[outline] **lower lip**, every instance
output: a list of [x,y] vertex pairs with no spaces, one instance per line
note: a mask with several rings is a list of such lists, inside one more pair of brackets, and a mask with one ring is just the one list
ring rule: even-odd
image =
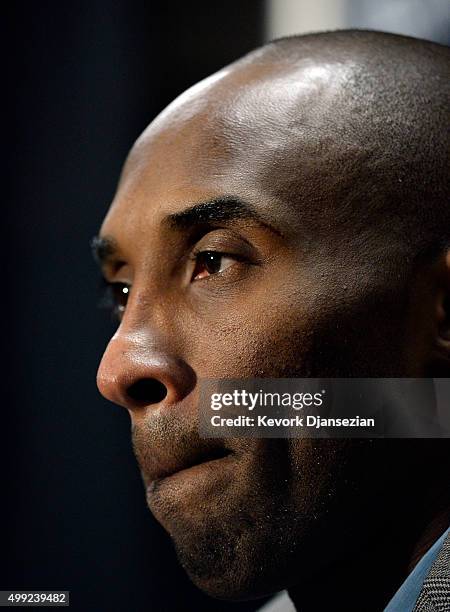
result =
[[162,492],[167,487],[179,489],[188,489],[190,485],[194,485],[197,491],[201,488],[213,487],[219,482],[222,484],[224,480],[228,480],[231,476],[229,470],[235,458],[232,452],[224,457],[213,459],[178,471],[170,475],[150,482],[147,487],[147,497],[152,497],[156,494]]

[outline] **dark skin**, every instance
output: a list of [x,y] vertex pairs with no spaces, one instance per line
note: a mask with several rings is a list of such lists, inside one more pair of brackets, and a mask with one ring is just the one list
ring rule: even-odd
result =
[[[200,378],[343,376],[450,376],[450,250],[444,249],[428,261],[412,266],[411,245],[401,241],[390,216],[378,206],[348,205],[341,196],[366,179],[368,159],[380,146],[360,130],[351,130],[351,109],[344,91],[355,70],[353,62],[341,56],[332,64],[319,53],[294,66],[259,57],[230,66],[182,95],[151,124],[135,144],[127,160],[114,201],[101,228],[98,249],[105,278],[115,285],[121,321],[105,352],[98,373],[98,387],[104,396],[127,409],[131,417],[134,449],[143,475],[149,508],[173,539],[180,560],[193,581],[212,596],[235,599],[259,597],[286,587],[307,611],[309,600],[327,605],[331,596],[335,609],[357,610],[360,593],[374,593],[365,610],[378,610],[385,605],[416,561],[449,522],[447,475],[431,468],[449,452],[446,441],[408,440],[339,440],[201,439],[197,431],[197,391]],[[345,576],[350,572],[358,578],[350,594]]]

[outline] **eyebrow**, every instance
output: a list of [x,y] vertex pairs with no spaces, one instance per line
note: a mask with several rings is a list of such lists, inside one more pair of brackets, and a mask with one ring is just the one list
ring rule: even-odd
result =
[[[198,226],[221,221],[232,221],[238,219],[252,219],[279,235],[282,233],[249,204],[233,196],[226,196],[195,204],[179,212],[168,215],[162,220],[164,224],[175,230],[186,230]],[[117,260],[119,249],[116,240],[110,236],[94,236],[91,240],[91,249],[95,260],[102,266]]]
[[171,228],[179,230],[185,230],[200,225],[217,222],[226,221],[231,221],[239,219],[251,219],[268,228],[278,234],[282,233],[249,204],[233,196],[226,196],[195,204],[182,211],[168,215],[163,222]]

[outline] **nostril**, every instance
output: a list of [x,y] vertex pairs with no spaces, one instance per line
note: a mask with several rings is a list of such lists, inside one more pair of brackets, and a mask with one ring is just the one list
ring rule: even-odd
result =
[[135,402],[141,404],[151,404],[158,403],[166,397],[167,393],[167,389],[165,385],[156,379],[149,378],[147,379],[142,379],[132,384],[127,390],[127,395]]

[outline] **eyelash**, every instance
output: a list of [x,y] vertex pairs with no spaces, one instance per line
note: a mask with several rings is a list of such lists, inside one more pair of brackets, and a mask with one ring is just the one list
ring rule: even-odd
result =
[[[127,296],[131,288],[129,284],[118,282],[110,282],[101,277],[101,285],[100,298],[98,301],[98,307],[109,311],[114,320],[119,321],[126,308]],[[245,257],[220,251],[215,251],[211,249],[203,249],[192,253],[189,258],[196,263],[199,263],[201,256],[207,257],[208,255],[213,255],[222,258],[227,258],[242,262],[246,261]],[[217,271],[202,279],[195,280],[191,278],[191,282],[199,282],[199,280],[207,280],[212,277],[225,272]]]
[[[201,256],[206,260],[208,256],[213,256],[218,257],[221,259],[231,259],[235,261],[241,262],[245,262],[246,258],[242,256],[235,254],[215,250],[211,249],[201,249],[203,250],[193,251],[190,258],[197,266],[201,261]],[[223,274],[224,271],[211,272],[208,277],[201,279],[195,280],[193,277],[195,272],[195,268],[192,274],[191,282],[198,282],[198,280],[206,280],[210,278],[219,274]],[[207,266],[207,261],[202,262]],[[212,263],[211,261],[208,263]]]

